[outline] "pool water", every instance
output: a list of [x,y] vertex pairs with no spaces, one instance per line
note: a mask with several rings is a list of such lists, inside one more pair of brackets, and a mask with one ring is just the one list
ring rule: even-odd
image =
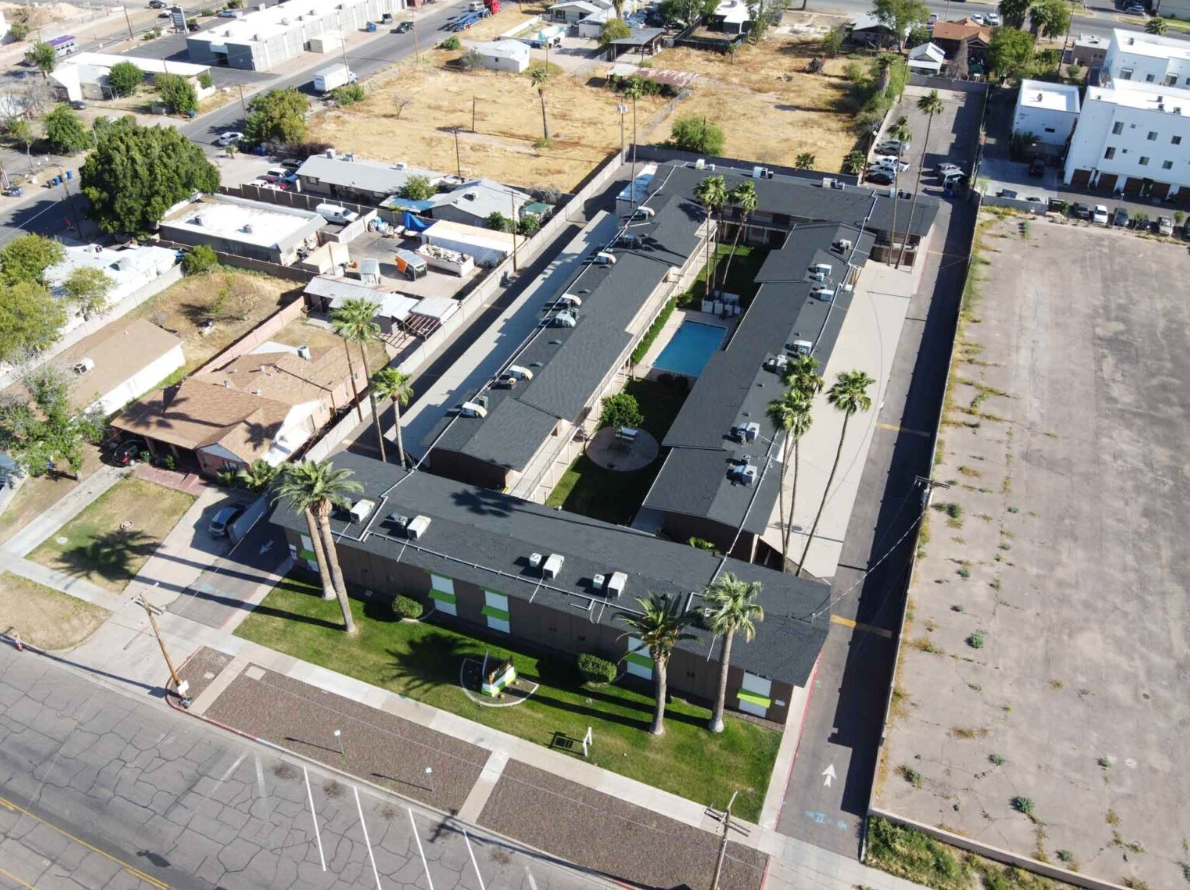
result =
[[702,371],[712,354],[720,349],[727,329],[718,326],[684,320],[652,366],[657,369],[696,378]]

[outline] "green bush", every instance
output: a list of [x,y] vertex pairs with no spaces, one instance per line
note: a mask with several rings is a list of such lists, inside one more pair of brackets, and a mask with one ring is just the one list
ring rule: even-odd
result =
[[983,632],[976,632],[969,635],[966,642],[971,648],[978,649],[983,648],[985,640]]
[[454,51],[461,48],[461,44],[458,37],[454,36],[450,36],[443,40],[439,45],[441,49],[449,51]]
[[705,116],[697,114],[687,114],[677,118],[672,126],[669,147],[693,153],[716,156],[721,155],[725,144],[725,134],[721,128],[707,121]]
[[108,74],[109,84],[117,96],[124,97],[132,95],[142,83],[145,76],[143,71],[132,62],[121,62],[112,66]]
[[11,23],[9,33],[15,43],[25,40],[29,33],[30,27],[25,21],[17,20]]
[[617,666],[612,662],[589,653],[583,653],[578,656],[577,665],[579,672],[587,682],[596,683],[608,683],[614,681],[617,675]]
[[344,107],[350,106],[362,101],[366,98],[366,93],[363,87],[357,83],[351,83],[336,88],[331,91],[330,96],[339,106]]
[[1014,796],[1011,801],[1012,808],[1025,815],[1030,815],[1034,810],[1035,806],[1034,802],[1031,798],[1023,796]]
[[632,353],[631,360],[633,364],[638,364],[644,357],[650,347],[660,333],[668,319],[672,314],[677,304],[677,298],[672,298],[661,311],[656,319],[646,332]]
[[214,83],[213,77],[209,72],[205,72],[199,75],[198,80],[199,86],[204,89],[209,89],[213,87]]
[[183,271],[189,275],[202,274],[212,271],[218,264],[218,259],[213,249],[206,245],[198,245],[185,255],[182,261]]
[[869,821],[867,863],[899,877],[940,890],[969,890],[973,876],[970,865],[944,844],[916,830],[873,816]]
[[396,597],[393,606],[394,612],[404,619],[419,619],[423,613],[424,608],[421,603],[407,596],[400,595]]

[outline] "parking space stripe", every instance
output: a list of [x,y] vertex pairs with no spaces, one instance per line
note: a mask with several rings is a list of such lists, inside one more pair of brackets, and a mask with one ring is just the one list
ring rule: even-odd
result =
[[895,425],[882,422],[879,422],[875,425],[880,429],[896,432],[901,432],[925,438],[932,438],[932,434],[927,432],[906,428]]
[[[358,788],[353,786],[354,793],[361,824],[368,853],[376,884],[377,890],[382,890],[371,844],[369,839],[361,803],[359,797]],[[433,890],[432,884],[430,890]]]
[[34,885],[28,883],[2,868],[0,868],[0,875],[2,875],[15,883],[25,890],[38,890]]
[[320,838],[320,833],[309,781],[308,772],[304,766],[303,771],[311,814],[322,870],[326,872],[326,866],[324,854]]
[[414,837],[423,865],[429,886],[429,890],[434,890],[432,879],[428,865],[417,829],[415,820],[411,809],[407,807],[407,810],[413,830]]
[[836,615],[831,615],[831,623],[879,636],[888,639],[892,639],[892,632],[886,629],[862,623]]
[[480,890],[486,890],[486,888],[471,844],[465,827],[462,831],[468,850],[469,854],[479,882]]

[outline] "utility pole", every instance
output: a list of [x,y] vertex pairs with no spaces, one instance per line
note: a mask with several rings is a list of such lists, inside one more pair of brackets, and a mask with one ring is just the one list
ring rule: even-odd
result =
[[472,109],[471,122],[472,120],[471,130],[473,134],[477,132],[476,129],[476,98],[473,94],[472,105]]
[[625,116],[628,110],[627,106],[621,103],[617,105],[617,111],[620,117],[620,126],[621,146],[620,150],[621,158],[621,163],[623,160],[623,154],[625,146]]
[[145,610],[168,668],[182,707],[189,709],[191,701],[187,694],[188,690],[188,682],[182,681],[179,677],[161,636],[156,620],[156,615],[162,612],[160,608],[152,605],[142,596],[137,596],[134,601],[138,605],[142,606]]
[[917,475],[915,478],[915,485],[919,484],[924,486],[924,492],[922,496],[922,500],[923,508],[928,505],[929,499],[935,487],[946,489],[950,489],[953,483],[935,481],[928,477]]
[[242,85],[237,85],[238,87],[240,100],[245,124],[247,123],[248,115]]
[[419,38],[418,35],[417,22],[412,7],[410,10],[410,20],[412,24],[415,44],[415,64],[420,64]]
[[458,133],[458,127],[456,126],[453,131],[454,135],[454,139],[456,159],[456,164],[457,174],[461,179],[461,160],[459,148]]
[[82,238],[82,220],[79,214],[74,198],[68,187],[68,183],[63,165],[58,164],[61,175],[62,186],[71,207],[71,211],[75,219],[76,230],[80,238]]
[[513,271],[515,275],[518,270],[517,241],[517,230],[518,224],[516,203],[515,202],[515,193],[510,190],[509,192],[512,215],[511,219],[512,223],[513,264]]
[[[732,795],[723,816],[723,831],[710,890],[719,890],[719,882],[722,868],[726,857],[729,832],[731,825],[731,813],[734,802],[740,791],[736,790]],[[745,793],[751,793],[751,789],[743,789]]]
[[134,41],[135,37],[128,13],[127,4],[122,7],[125,16],[127,27],[128,27],[129,39]]

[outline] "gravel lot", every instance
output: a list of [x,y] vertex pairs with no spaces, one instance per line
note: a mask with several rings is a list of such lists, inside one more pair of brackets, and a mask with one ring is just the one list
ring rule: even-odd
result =
[[211,684],[221,671],[233,660],[232,656],[208,647],[200,647],[192,655],[178,670],[180,678],[189,683],[188,694],[193,701]]

